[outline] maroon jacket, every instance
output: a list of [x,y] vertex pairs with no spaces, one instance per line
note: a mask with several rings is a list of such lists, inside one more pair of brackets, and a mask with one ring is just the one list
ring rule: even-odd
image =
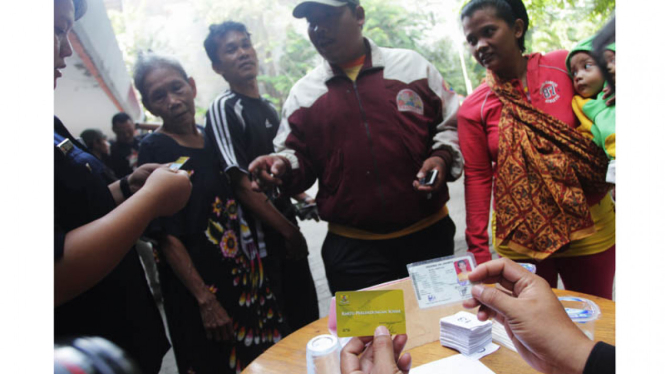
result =
[[434,66],[417,53],[409,50],[380,48],[366,38],[367,57],[355,83],[341,70],[325,62],[296,83],[284,105],[282,120],[275,144],[277,152],[291,161],[292,173],[286,178],[284,187],[287,193],[296,193],[306,190],[318,179],[320,188],[316,198],[320,216],[326,221],[378,233],[394,232],[439,211],[449,198],[447,185],[430,198],[414,190],[412,184],[424,161],[432,155],[438,155],[448,161],[448,180],[454,180],[461,175],[463,163],[458,144],[456,116],[459,104],[455,93],[449,90]]

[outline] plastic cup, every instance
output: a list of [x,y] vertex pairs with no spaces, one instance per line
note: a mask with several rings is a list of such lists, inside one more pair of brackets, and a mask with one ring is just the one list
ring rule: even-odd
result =
[[307,374],[338,374],[341,372],[340,365],[340,360],[341,346],[337,337],[329,334],[324,334],[311,339],[307,344],[306,352],[307,368]]
[[593,301],[582,298],[568,296],[560,297],[558,298],[564,307],[568,315],[571,319],[585,334],[588,337],[592,340],[594,340],[595,325],[596,320],[601,316],[600,308]]

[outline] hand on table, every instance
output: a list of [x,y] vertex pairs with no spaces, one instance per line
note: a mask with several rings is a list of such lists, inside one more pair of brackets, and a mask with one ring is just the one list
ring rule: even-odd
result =
[[342,349],[341,356],[341,374],[407,374],[411,366],[411,357],[408,352],[399,357],[407,341],[407,336],[403,334],[395,336],[393,341],[388,330],[383,326],[379,326],[375,331],[374,337],[355,337]]
[[[447,173],[447,166],[444,160],[440,157],[436,156],[432,156],[424,161],[423,165],[416,175],[416,180],[413,181],[413,186],[417,191],[428,194],[430,193],[439,191],[444,183]],[[438,174],[433,184],[431,185],[424,185],[420,184],[420,179],[426,176],[427,172],[432,170],[437,170]]]
[[200,305],[199,306],[204,327],[206,331],[206,335],[209,340],[222,341],[222,340],[227,341],[234,338],[234,334],[232,320],[225,310],[213,295]]
[[468,308],[480,307],[477,315],[481,322],[493,317],[504,325],[508,334],[519,353],[530,366],[544,373],[582,373],[587,359],[594,345],[570,319],[558,299],[544,279],[532,273],[510,260],[504,258],[481,264],[468,275],[471,282],[497,283],[507,290],[512,292],[511,296],[495,288],[477,285],[472,288],[473,299],[466,300],[463,305]]
[[261,192],[275,186],[278,186],[282,184],[282,179],[290,169],[290,163],[285,157],[273,155],[266,155],[264,156],[260,156],[250,163],[249,168],[249,173],[253,176],[252,187],[256,192]]

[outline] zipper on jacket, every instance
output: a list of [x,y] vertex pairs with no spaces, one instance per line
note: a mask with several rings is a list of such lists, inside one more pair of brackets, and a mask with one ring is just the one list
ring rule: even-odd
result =
[[355,94],[357,99],[366,133],[369,143],[370,152],[372,157],[373,164],[375,176],[375,180],[378,186],[379,193],[381,204],[382,214],[386,214],[385,202],[385,198],[383,192],[382,185],[379,178],[378,167],[373,147],[373,144],[368,124],[366,117],[366,113],[362,104],[357,87],[356,81],[353,81],[353,86]]

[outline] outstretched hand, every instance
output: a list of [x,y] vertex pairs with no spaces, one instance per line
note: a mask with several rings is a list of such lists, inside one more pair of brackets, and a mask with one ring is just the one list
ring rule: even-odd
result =
[[282,179],[290,169],[290,162],[285,157],[273,155],[266,155],[264,156],[260,156],[250,163],[249,168],[249,173],[253,176],[252,185],[252,189],[257,192],[261,192],[271,188],[283,184]]
[[140,194],[149,195],[153,199],[155,208],[154,211],[156,213],[155,217],[170,216],[182,209],[186,204],[191,193],[192,186],[187,172],[183,170],[175,171],[163,166],[154,169],[146,179],[144,185],[138,192]]
[[344,347],[341,353],[341,374],[407,374],[411,366],[411,357],[408,352],[399,357],[407,341],[407,335],[397,335],[392,340],[389,332],[385,326],[379,326],[375,331],[374,337],[355,337]]
[[131,193],[136,193],[144,184],[147,179],[154,170],[164,165],[162,165],[155,163],[146,163],[137,168],[133,173],[128,176],[128,181]]

